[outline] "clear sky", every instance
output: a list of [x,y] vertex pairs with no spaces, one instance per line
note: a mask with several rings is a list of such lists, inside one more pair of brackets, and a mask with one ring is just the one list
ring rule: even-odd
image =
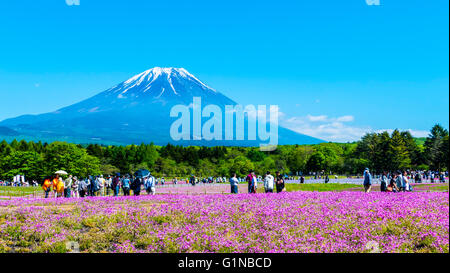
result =
[[297,131],[332,141],[345,141],[357,139],[366,132],[387,129],[411,129],[414,135],[423,136],[436,122],[449,127],[449,0],[380,0],[380,6],[368,6],[365,0],[294,0],[290,1],[180,0],[81,0],[79,6],[68,6],[65,0],[3,0],[0,9],[0,120],[24,114],[44,113],[78,102],[152,67],[183,67],[210,86],[242,104],[272,104],[281,106],[281,124]]

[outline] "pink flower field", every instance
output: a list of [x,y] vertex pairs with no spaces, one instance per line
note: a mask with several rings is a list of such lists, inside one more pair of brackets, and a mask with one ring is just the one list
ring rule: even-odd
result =
[[100,197],[80,199],[27,199],[17,198],[0,202],[0,252],[67,252],[66,242],[77,242],[80,252],[215,252],[242,252],[246,253],[275,252],[432,252],[449,252],[449,193],[405,193],[391,194],[377,193],[348,192],[297,192],[276,194],[236,195],[209,194],[203,195],[166,194],[153,196],[104,198]]

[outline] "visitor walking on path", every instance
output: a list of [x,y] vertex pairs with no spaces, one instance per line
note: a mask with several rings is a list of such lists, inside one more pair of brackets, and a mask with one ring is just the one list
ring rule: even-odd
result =
[[396,184],[399,191],[403,191],[404,193],[405,189],[403,182],[404,184],[404,182],[402,174],[400,171],[397,171],[397,173]]
[[248,193],[256,193],[257,187],[257,179],[253,170],[250,170],[250,171],[247,177],[246,176],[246,180],[248,183]]
[[236,173],[233,173],[231,178],[230,179],[231,193],[233,194],[237,194],[238,192],[238,184],[239,182],[236,176]]
[[284,190],[285,186],[284,178],[282,176],[279,171],[276,171],[276,173],[275,180],[277,193],[281,193]]
[[404,171],[402,180],[404,191],[412,191],[412,187],[409,182],[407,175],[407,173],[408,172]]
[[196,177],[192,174],[189,181],[192,186],[195,186],[196,182]]
[[103,175],[100,175],[100,177],[98,179],[99,195],[101,196],[105,196],[106,190],[106,181],[103,177]]
[[79,196],[83,198],[84,197],[85,197],[88,192],[88,191],[90,187],[91,182],[90,182],[89,178],[84,179],[80,180],[79,187]]
[[135,178],[132,183],[131,187],[133,191],[134,196],[138,196],[140,195],[141,187],[142,183],[140,178],[139,177],[135,177]]
[[61,177],[57,174],[56,174],[52,182],[53,190],[55,193],[55,197],[62,197],[64,193],[64,182],[63,182]]
[[77,177],[75,176],[73,179],[71,187],[71,197],[75,198],[79,198],[79,182]]
[[51,188],[52,184],[51,179],[50,177],[46,177],[43,183],[42,188],[44,190],[45,194],[45,198],[48,198],[49,197],[49,193],[51,190]]
[[73,181],[72,176],[71,174],[67,179],[64,180],[64,197],[69,198],[71,197],[71,193],[72,185]]
[[122,187],[124,194],[124,196],[129,196],[130,194],[130,180],[128,176],[127,176],[123,178],[122,183]]
[[397,188],[397,182],[396,184],[397,178],[397,173],[393,173],[391,177],[390,182],[387,188],[387,192],[398,192],[399,190],[398,186]]
[[105,181],[106,192],[106,196],[110,196],[110,191],[112,187],[112,177],[110,176],[109,175]]
[[119,194],[121,184],[120,173],[117,173],[112,182],[112,188],[114,193],[114,197],[115,196],[117,197]]
[[155,178],[149,172],[149,177],[147,177],[144,183],[144,184],[147,194],[155,195],[156,191],[155,186]]
[[267,171],[266,175],[264,179],[264,185],[266,194],[267,193],[273,193],[274,185],[274,178],[270,173],[270,171]]
[[384,171],[380,179],[380,188],[381,192],[385,192],[387,191],[388,183],[388,179],[386,171]]
[[366,168],[364,172],[364,189],[366,193],[369,193],[371,189],[372,183],[372,177],[370,173],[368,168]]

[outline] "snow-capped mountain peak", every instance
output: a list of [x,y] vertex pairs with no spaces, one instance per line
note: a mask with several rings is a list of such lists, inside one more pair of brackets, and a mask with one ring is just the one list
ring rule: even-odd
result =
[[146,93],[152,90],[157,89],[154,93],[155,97],[159,98],[168,90],[172,92],[172,94],[179,95],[183,92],[183,87],[189,86],[189,90],[196,86],[206,91],[215,93],[218,92],[202,82],[184,68],[175,68],[171,67],[167,68],[155,67],[134,76],[120,84],[109,90],[115,93],[119,93],[118,96],[123,99],[126,94],[137,93]]

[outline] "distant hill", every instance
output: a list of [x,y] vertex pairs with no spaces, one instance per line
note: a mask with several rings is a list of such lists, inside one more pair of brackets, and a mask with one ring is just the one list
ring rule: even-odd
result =
[[9,128],[4,126],[0,126],[0,136],[18,136],[19,134],[18,132]]

